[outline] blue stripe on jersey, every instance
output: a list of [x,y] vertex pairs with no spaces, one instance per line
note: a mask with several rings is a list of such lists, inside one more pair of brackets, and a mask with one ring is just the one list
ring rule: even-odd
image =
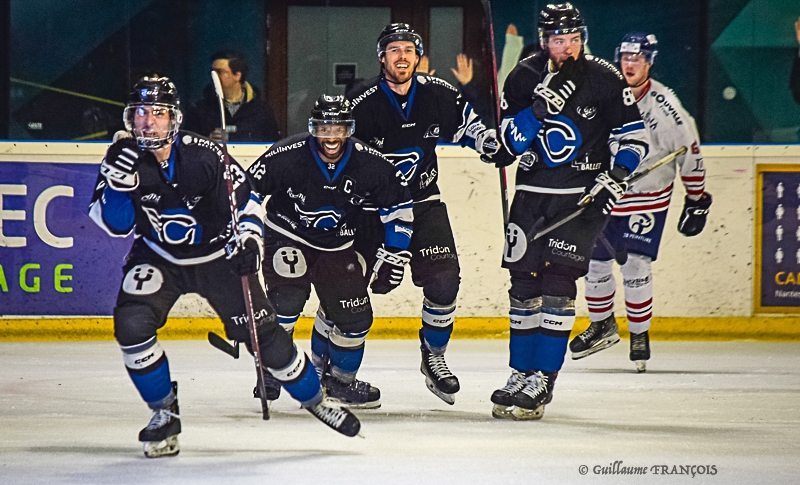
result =
[[408,97],[405,110],[401,107],[394,93],[389,86],[387,81],[383,77],[380,81],[380,86],[387,96],[390,102],[395,109],[396,113],[405,121],[408,121],[410,116],[415,94],[417,83],[416,76],[412,76],[412,81],[411,86],[408,92]]
[[530,108],[525,108],[514,116],[505,118],[502,124],[503,138],[506,146],[511,148],[514,155],[520,155],[529,149],[536,136],[543,124],[535,118]]
[[135,219],[135,208],[128,192],[119,192],[106,186],[104,190],[100,201],[103,221],[113,232],[121,234],[127,233],[132,229]]
[[336,168],[333,177],[330,176],[325,162],[323,162],[319,154],[316,143],[313,136],[310,135],[308,145],[323,175],[329,183],[332,183],[341,173],[349,160],[353,146],[352,138],[348,138],[346,142],[346,150],[342,157],[336,164]]
[[393,222],[384,224],[385,234],[385,239],[384,243],[386,247],[396,248],[402,250],[407,250],[408,248],[413,230],[411,226],[406,225]]
[[619,128],[612,129],[612,133],[615,135],[620,135],[628,133],[633,131],[640,130],[644,130],[645,126],[643,121],[636,121],[634,122],[628,123]]

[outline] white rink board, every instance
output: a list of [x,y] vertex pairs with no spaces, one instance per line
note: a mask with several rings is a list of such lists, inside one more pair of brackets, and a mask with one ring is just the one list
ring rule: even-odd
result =
[[[753,286],[753,230],[755,194],[754,168],[757,163],[800,163],[800,145],[779,145],[757,146],[703,146],[707,173],[707,190],[715,196],[708,223],[703,233],[695,238],[685,238],[675,230],[685,193],[678,179],[658,260],[654,263],[655,315],[668,317],[749,316],[752,312]],[[438,147],[442,198],[447,203],[459,253],[462,275],[458,315],[484,317],[507,315],[508,273],[499,267],[504,242],[498,170],[481,162],[472,150],[449,146]],[[0,142],[0,160],[99,163],[105,144],[46,143]],[[375,316],[417,316],[421,309],[422,291],[413,286],[408,275],[401,287],[388,295],[374,297]],[[176,317],[215,316],[209,306],[199,297],[188,295],[179,300],[171,315]],[[230,145],[230,153],[247,167],[268,146],[256,144]],[[624,307],[621,277],[617,271],[617,307]],[[313,316],[318,302],[312,297],[305,309],[304,316]],[[577,314],[587,315],[580,284]],[[513,166],[509,171],[509,186],[513,188]]]

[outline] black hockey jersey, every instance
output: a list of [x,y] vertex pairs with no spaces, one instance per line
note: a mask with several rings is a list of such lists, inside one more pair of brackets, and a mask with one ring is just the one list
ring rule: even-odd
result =
[[413,206],[407,185],[401,173],[378,152],[353,137],[348,139],[343,156],[336,164],[326,164],[320,156],[314,138],[307,134],[299,134],[276,143],[247,169],[254,182],[255,192],[262,198],[269,196],[265,223],[268,228],[311,247],[325,251],[339,250],[351,246],[356,234],[356,217],[366,203],[378,208],[385,230],[385,246],[406,250],[412,234]]
[[439,190],[437,182],[439,172],[435,148],[439,139],[475,149],[477,137],[487,129],[471,105],[462,98],[457,89],[441,79],[426,75],[416,74],[412,77],[411,86],[406,96],[397,96],[381,76],[366,83],[356,91],[349,92],[355,120],[355,136],[379,151],[403,173],[415,202],[438,198]]
[[605,60],[587,55],[577,62],[583,62],[586,76],[584,82],[569,98],[559,115],[548,115],[545,120],[536,120],[531,109],[534,98],[534,90],[549,72],[550,64],[546,52],[540,52],[521,61],[507,77],[502,96],[502,118],[501,126],[502,142],[513,155],[521,155],[516,177],[516,189],[546,193],[582,193],[583,189],[594,184],[597,173],[610,170],[613,164],[620,164],[632,173],[648,152],[648,137],[634,98],[623,77],[616,68]]
[[[224,247],[232,233],[232,220],[222,151],[219,146],[205,138],[190,132],[181,131],[173,144],[169,159],[161,167],[149,153],[137,168],[140,182],[135,190],[127,192],[117,191],[108,186],[105,177],[99,175],[88,215],[111,236],[124,237],[135,230],[135,238],[141,238],[155,252],[168,261],[180,265],[191,265],[210,261],[224,255]],[[231,169],[240,229],[263,237],[263,209],[251,191],[249,179],[238,163],[231,159]]]

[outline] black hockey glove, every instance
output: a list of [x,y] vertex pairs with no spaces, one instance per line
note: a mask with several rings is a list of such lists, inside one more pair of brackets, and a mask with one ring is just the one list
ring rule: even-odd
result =
[[548,73],[545,77],[536,87],[534,91],[537,95],[532,107],[535,117],[541,122],[547,114],[555,115],[561,112],[570,96],[581,86],[585,78],[584,60],[577,61],[570,56],[563,63],[558,72],[554,73]]
[[692,200],[687,197],[685,199],[684,205],[678,225],[678,231],[688,237],[695,236],[701,233],[705,226],[710,206],[712,203],[712,197],[710,193],[704,192],[699,200]]
[[599,173],[595,180],[596,184],[579,200],[579,205],[586,206],[588,211],[594,212],[599,216],[606,216],[610,214],[617,201],[623,197],[627,188],[627,184],[624,180],[627,170],[621,167],[615,167],[612,171]]
[[404,267],[410,262],[411,254],[409,251],[389,247],[389,248],[380,247],[377,252],[377,260],[373,269],[373,280],[370,287],[374,294],[386,294],[399,286],[402,281],[404,273]]
[[262,256],[262,245],[258,236],[251,233],[245,233],[240,236],[242,244],[238,245],[235,237],[231,238],[225,247],[226,257],[231,263],[231,268],[234,273],[240,276],[245,276],[256,273],[259,269]]
[[100,172],[107,180],[110,187],[119,191],[131,191],[137,188],[139,184],[139,178],[137,169],[145,154],[139,147],[135,139],[131,138],[123,138],[109,146],[106,155],[101,164]]
[[490,163],[495,165],[495,167],[500,168],[508,166],[514,163],[516,156],[512,155],[504,146],[500,146],[499,150],[495,153],[491,155],[481,155],[481,160],[486,163]]

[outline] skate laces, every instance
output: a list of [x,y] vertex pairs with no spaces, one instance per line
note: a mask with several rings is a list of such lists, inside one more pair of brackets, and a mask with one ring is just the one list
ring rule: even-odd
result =
[[526,377],[524,388],[518,391],[525,394],[532,398],[544,393],[547,392],[547,385],[548,377],[537,371],[533,374]]
[[322,402],[319,403],[311,408],[312,412],[321,420],[327,424],[337,429],[341,426],[347,417],[347,413],[343,410],[327,406]]
[[147,430],[151,430],[160,428],[168,424],[171,418],[179,419],[180,417],[178,414],[174,413],[168,409],[159,409],[153,411],[153,414],[149,423],[145,429]]
[[512,370],[511,376],[509,378],[505,387],[499,390],[505,392],[509,394],[514,394],[522,390],[526,386],[527,382],[523,374],[516,370]]
[[367,382],[356,379],[349,383],[346,383],[334,377],[330,376],[325,386],[332,397],[341,398],[350,398],[346,399],[355,402],[367,402],[371,385]]
[[433,373],[435,374],[438,379],[442,379],[454,376],[449,369],[446,363],[443,355],[438,355],[429,353],[426,357],[428,365]]
[[598,332],[603,326],[601,322],[591,322],[590,326],[583,333],[579,334],[579,338],[585,343],[591,340]]

